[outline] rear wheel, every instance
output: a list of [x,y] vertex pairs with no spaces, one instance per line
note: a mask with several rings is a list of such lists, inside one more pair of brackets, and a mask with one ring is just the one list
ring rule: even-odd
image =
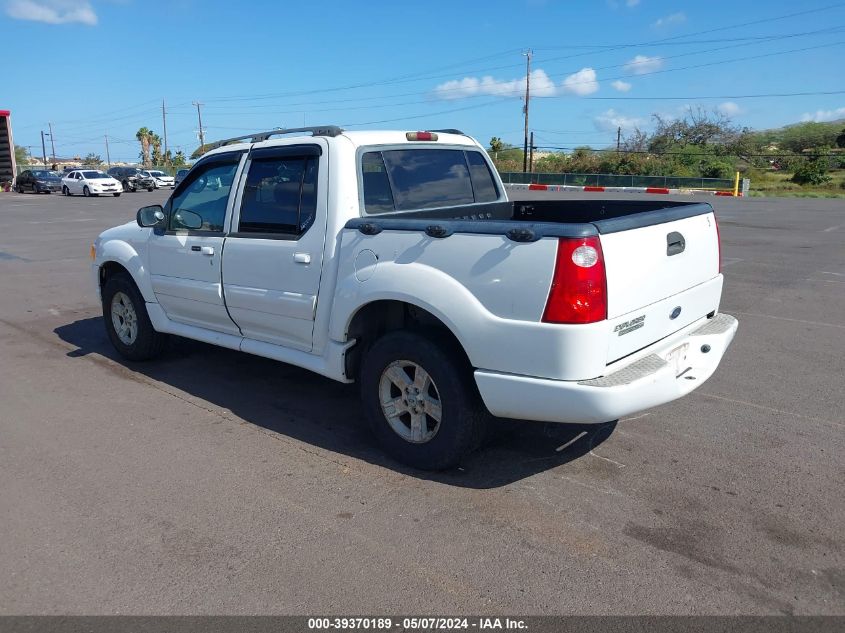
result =
[[154,330],[150,321],[143,298],[131,278],[126,273],[117,273],[108,279],[102,290],[102,306],[106,331],[115,349],[125,358],[135,361],[148,360],[160,354],[168,337]]
[[448,342],[413,332],[397,331],[386,334],[369,349],[363,361],[360,376],[361,396],[374,433],[385,451],[397,460],[414,467],[426,470],[437,470],[455,466],[480,443],[485,429],[487,416],[472,379],[471,368],[463,356],[450,349]]

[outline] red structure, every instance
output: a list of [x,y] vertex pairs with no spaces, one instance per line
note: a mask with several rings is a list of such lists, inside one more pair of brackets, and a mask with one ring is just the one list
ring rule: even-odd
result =
[[0,190],[6,191],[10,190],[12,181],[16,175],[16,169],[14,143],[12,134],[10,112],[9,110],[0,110]]

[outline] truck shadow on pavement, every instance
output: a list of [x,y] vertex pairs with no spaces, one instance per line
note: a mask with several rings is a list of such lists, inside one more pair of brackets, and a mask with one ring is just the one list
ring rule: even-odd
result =
[[578,459],[602,443],[613,433],[616,423],[583,426],[496,419],[487,442],[458,468],[435,473],[416,470],[395,462],[381,451],[368,429],[355,385],[342,384],[291,365],[174,336],[161,358],[144,363],[130,362],[120,357],[108,341],[101,317],[91,317],[57,327],[54,331],[57,337],[77,348],[66,355],[73,358],[89,357],[118,373],[121,378],[145,383],[150,378],[219,408],[213,413],[234,421],[238,419],[325,450],[344,455],[415,477],[461,487],[481,489],[500,487]]

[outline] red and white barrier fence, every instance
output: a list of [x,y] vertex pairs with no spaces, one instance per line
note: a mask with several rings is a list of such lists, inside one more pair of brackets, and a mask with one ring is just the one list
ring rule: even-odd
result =
[[[722,196],[734,196],[734,192],[727,190],[711,190],[684,188],[642,187],[593,186],[554,185],[506,183],[505,187],[510,189],[519,190],[542,191],[552,191],[556,192],[567,191],[600,192],[635,193],[658,194],[666,194],[685,195],[700,194]],[[743,192],[739,192],[738,196],[742,196]]]

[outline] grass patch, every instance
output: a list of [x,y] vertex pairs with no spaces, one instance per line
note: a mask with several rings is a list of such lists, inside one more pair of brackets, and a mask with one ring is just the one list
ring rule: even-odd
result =
[[750,174],[751,182],[751,188],[749,195],[755,197],[775,196],[780,197],[827,198],[845,198],[845,170],[833,170],[827,173],[833,178],[831,182],[823,186],[801,185],[791,182],[792,174],[780,171],[760,170],[755,170]]

